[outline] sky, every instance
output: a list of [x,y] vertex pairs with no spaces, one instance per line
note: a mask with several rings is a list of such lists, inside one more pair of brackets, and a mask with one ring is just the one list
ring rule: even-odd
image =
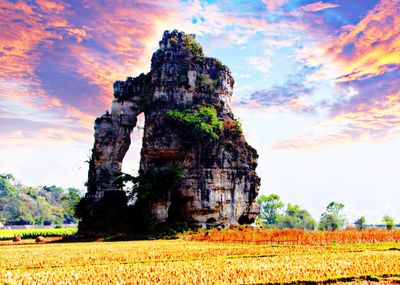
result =
[[[84,189],[93,139],[93,120],[111,107],[113,81],[149,71],[151,55],[158,47],[163,31],[176,29],[195,34],[207,56],[218,58],[231,69],[235,82],[232,107],[236,116],[241,120],[247,140],[259,153],[258,173],[261,178],[260,194],[277,193],[285,203],[299,204],[318,219],[330,201],[343,202],[349,223],[364,215],[369,223],[380,222],[385,213],[400,221],[400,0],[325,0],[204,1],[196,0],[135,1],[109,0],[20,0],[1,0],[0,5],[0,173],[11,173],[26,186],[55,185]],[[132,172],[137,168],[143,130],[136,128],[132,135],[133,142],[124,162],[124,172]]]

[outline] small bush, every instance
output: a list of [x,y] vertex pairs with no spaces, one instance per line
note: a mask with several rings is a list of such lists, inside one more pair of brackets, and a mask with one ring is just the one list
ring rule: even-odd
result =
[[236,119],[228,118],[226,118],[225,121],[224,127],[225,131],[237,134],[237,135],[241,135],[243,132],[241,123]]
[[214,91],[218,83],[218,81],[210,78],[209,74],[205,73],[202,73],[200,76],[200,84],[208,90],[210,91]]
[[201,45],[200,44],[192,35],[185,35],[184,38],[184,43],[187,48],[188,49],[189,49],[194,56],[199,57],[204,57],[204,56]]
[[208,139],[209,140],[214,141],[218,140],[223,130],[223,121],[218,118],[217,112],[215,108],[203,106],[199,108],[193,108],[182,111],[176,110],[169,110],[165,113],[167,118],[177,124],[183,130],[186,132],[187,138],[193,141],[197,139],[200,140]]
[[185,177],[183,167],[177,163],[168,168],[159,169],[152,165],[145,171],[140,171],[138,176],[133,176],[128,174],[124,174],[117,179],[118,185],[123,186],[128,182],[132,182],[133,186],[131,190],[128,194],[128,198],[132,201],[136,201],[140,202],[152,200],[155,196],[159,198],[169,194],[167,192],[173,192],[179,189],[182,179]]

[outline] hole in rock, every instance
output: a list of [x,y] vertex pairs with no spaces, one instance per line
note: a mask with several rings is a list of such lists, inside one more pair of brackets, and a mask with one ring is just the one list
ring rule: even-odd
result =
[[[123,160],[122,165],[122,172],[135,176],[138,175],[139,168],[140,162],[140,154],[142,146],[143,133],[144,133],[145,118],[144,113],[140,113],[137,117],[137,124],[133,130],[130,136],[131,140],[130,146]],[[129,193],[132,188],[132,182],[127,182],[123,190]],[[134,204],[135,199],[131,199],[128,204]]]

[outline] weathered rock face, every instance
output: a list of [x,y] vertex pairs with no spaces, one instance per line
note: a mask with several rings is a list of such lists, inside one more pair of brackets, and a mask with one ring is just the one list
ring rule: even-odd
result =
[[[182,221],[198,224],[211,223],[229,225],[241,223],[251,223],[258,213],[258,208],[254,201],[257,196],[260,180],[255,172],[258,156],[256,150],[247,144],[238,123],[235,119],[229,105],[233,90],[234,81],[228,68],[215,59],[204,57],[200,45],[194,40],[194,36],[175,31],[171,32],[165,31],[159,50],[153,54],[150,73],[133,78],[128,77],[126,81],[118,81],[114,83],[114,98],[111,111],[95,120],[95,142],[89,171],[88,188],[85,201],[80,229],[106,228],[114,223],[125,213],[127,200],[125,193],[116,181],[121,172],[122,161],[130,145],[130,134],[136,125],[137,117],[142,111],[145,116],[145,124],[140,166],[141,173],[146,173],[150,168],[162,170],[170,168],[178,163],[182,168],[184,176],[179,183],[178,189],[168,190],[159,189],[156,195],[136,201],[135,218],[145,223],[156,222]],[[171,110],[190,115],[197,112],[202,106],[214,111],[217,117],[216,137],[197,136],[190,128],[201,127],[199,124],[180,124],[168,114]],[[212,126],[201,124],[204,130],[209,131]]]

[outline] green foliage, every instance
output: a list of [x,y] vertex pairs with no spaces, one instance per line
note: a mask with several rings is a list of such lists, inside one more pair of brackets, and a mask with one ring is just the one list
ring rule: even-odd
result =
[[257,199],[257,202],[260,206],[260,213],[257,219],[257,223],[268,228],[273,228],[273,227],[281,229],[287,228],[294,229],[299,229],[314,230],[316,225],[315,221],[311,215],[307,210],[301,208],[297,205],[288,204],[286,209],[282,214],[282,210],[285,204],[280,200],[280,196],[276,194],[272,194],[268,196],[262,195]]
[[213,141],[218,140],[223,131],[223,121],[218,118],[217,112],[215,108],[211,107],[202,106],[199,108],[195,108],[187,109],[183,111],[175,110],[168,110],[165,112],[167,119],[171,120],[173,123],[177,124],[186,135],[186,139],[193,141],[199,140],[202,141],[206,139]]
[[154,199],[154,197],[162,197],[179,189],[181,181],[185,177],[182,166],[178,164],[175,164],[168,168],[157,168],[154,166],[150,166],[146,172],[140,171],[138,176],[132,176],[128,174],[124,174],[119,180],[123,185],[128,182],[132,182],[133,186],[129,192],[128,197],[132,200],[140,202],[144,201],[148,201]]
[[80,193],[78,189],[74,188],[68,188],[67,190],[67,194],[62,197],[61,199],[61,203],[64,210],[64,218],[67,223],[71,223],[75,222],[76,210],[77,206],[81,199]]
[[387,215],[385,215],[382,220],[386,226],[387,229],[390,230],[394,228],[395,226],[394,219],[391,217]]
[[14,177],[10,174],[0,174],[0,196],[5,196],[16,197],[18,194],[18,189],[16,185],[14,185],[14,181],[15,181]]
[[71,188],[66,192],[61,188],[56,186],[32,187],[28,187],[15,183],[13,176],[5,173],[0,176],[0,220],[2,223],[18,225],[32,224],[41,225],[69,223],[75,223],[76,219],[74,218],[75,210],[75,205],[80,198],[78,190]]
[[241,122],[240,122],[236,120],[233,125],[233,129],[236,133],[240,135],[241,134],[243,133],[242,126]]
[[186,47],[186,48],[190,50],[193,55],[200,58],[204,57],[204,56],[201,45],[200,44],[194,37],[193,35],[186,34],[183,40]]
[[354,223],[359,230],[363,230],[365,227],[366,220],[364,216],[361,216],[361,217],[357,219]]
[[342,209],[343,211],[344,206],[343,204],[334,202],[331,202],[327,207],[326,212],[324,212],[321,216],[319,225],[319,229],[322,230],[336,230],[344,226],[344,225],[346,221],[344,215],[341,214]]
[[299,205],[293,205],[289,203],[285,212],[285,214],[278,216],[277,221],[277,227],[281,229],[286,228],[301,229],[314,230],[316,223],[309,212],[305,209],[301,209]]
[[259,222],[270,228],[276,226],[277,220],[280,214],[280,210],[284,207],[284,203],[280,201],[280,196],[276,194],[272,194],[268,196],[262,195],[257,199],[257,203],[259,204],[260,208],[260,213],[258,217]]
[[77,233],[77,228],[49,228],[45,229],[28,229],[8,230],[4,230],[0,231],[0,240],[7,240],[12,239],[15,235],[19,235],[22,239],[32,239],[37,237],[38,236],[46,237],[57,236],[66,236],[71,235]]
[[200,78],[200,82],[201,86],[202,86],[207,90],[212,92],[213,91],[214,91],[217,85],[218,81],[216,80],[211,79],[208,73],[201,73]]

